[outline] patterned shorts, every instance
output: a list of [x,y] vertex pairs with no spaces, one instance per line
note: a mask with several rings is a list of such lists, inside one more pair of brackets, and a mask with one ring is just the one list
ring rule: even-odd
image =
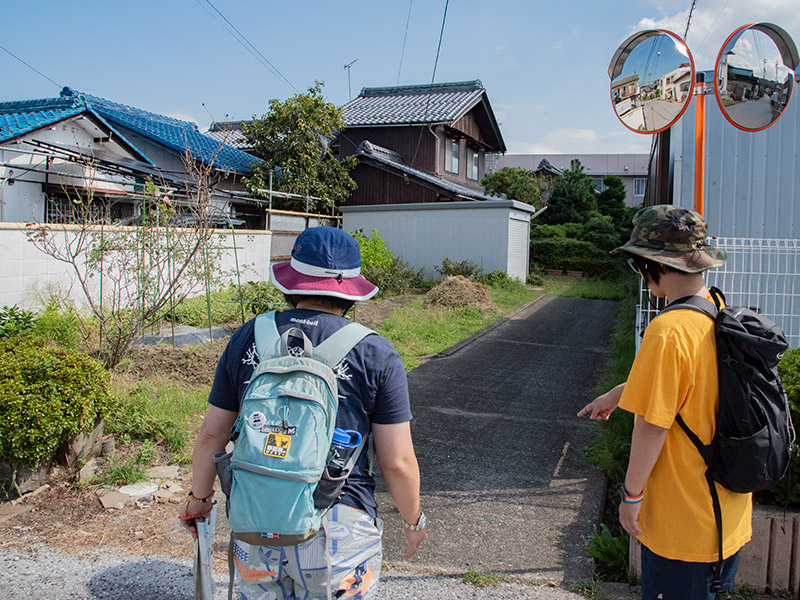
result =
[[334,598],[368,599],[373,597],[380,574],[382,559],[381,539],[383,526],[382,520],[371,518],[367,513],[339,503],[328,512],[326,529],[331,540],[327,541],[325,531],[321,531],[314,537],[295,546],[257,546],[234,540],[233,548],[236,579],[242,600],[325,600],[328,575],[326,555],[326,542],[331,546],[331,590]]

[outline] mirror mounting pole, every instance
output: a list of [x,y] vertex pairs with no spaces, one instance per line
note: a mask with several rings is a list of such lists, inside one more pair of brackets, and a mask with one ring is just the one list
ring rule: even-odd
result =
[[705,74],[702,72],[696,72],[695,99],[695,109],[696,113],[695,126],[695,158],[694,181],[694,211],[703,216],[704,204],[704,183],[705,175],[704,171],[705,155],[705,95],[706,91],[705,82]]

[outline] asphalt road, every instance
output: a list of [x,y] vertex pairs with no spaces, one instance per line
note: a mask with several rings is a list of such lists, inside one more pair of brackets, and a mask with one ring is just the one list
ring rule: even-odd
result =
[[[589,580],[591,573],[584,542],[600,519],[605,486],[603,475],[585,461],[583,453],[592,425],[574,415],[592,396],[608,356],[608,343],[614,308],[614,302],[568,298],[543,298],[445,357],[429,361],[408,374],[413,414],[412,431],[422,474],[422,503],[429,520],[428,539],[408,565],[445,573],[464,573],[467,569],[505,574],[521,580],[556,582]],[[385,525],[385,561],[400,563],[404,544],[399,517],[387,493],[378,493]]]

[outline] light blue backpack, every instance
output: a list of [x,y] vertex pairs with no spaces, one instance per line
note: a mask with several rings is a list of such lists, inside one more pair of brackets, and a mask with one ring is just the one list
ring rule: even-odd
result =
[[[326,503],[315,502],[315,491],[330,459],[338,405],[337,381],[333,370],[359,341],[375,332],[359,324],[351,322],[314,348],[300,328],[292,328],[279,336],[274,311],[257,316],[255,324],[255,341],[260,361],[245,392],[231,436],[234,446],[228,469],[232,477],[229,498],[229,520],[233,537],[250,544],[267,545],[293,545],[311,537],[320,529],[323,515],[335,498]],[[288,341],[291,336],[302,340],[303,355],[289,348]],[[363,446],[361,442],[346,467],[345,475],[349,473]]]

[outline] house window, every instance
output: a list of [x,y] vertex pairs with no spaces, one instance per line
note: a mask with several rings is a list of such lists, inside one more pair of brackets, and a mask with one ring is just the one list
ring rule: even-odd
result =
[[633,183],[633,193],[634,197],[641,197],[645,196],[646,185],[647,183],[647,178],[634,178]]
[[460,141],[448,138],[446,141],[445,162],[445,170],[448,172],[457,174],[459,171],[459,142]]
[[478,152],[471,149],[467,149],[467,157],[468,161],[467,166],[467,178],[473,180],[477,181],[479,177],[479,156]]
[[603,183],[603,178],[601,177],[592,177],[592,182],[596,192],[598,193],[603,192],[606,188],[606,187]]

